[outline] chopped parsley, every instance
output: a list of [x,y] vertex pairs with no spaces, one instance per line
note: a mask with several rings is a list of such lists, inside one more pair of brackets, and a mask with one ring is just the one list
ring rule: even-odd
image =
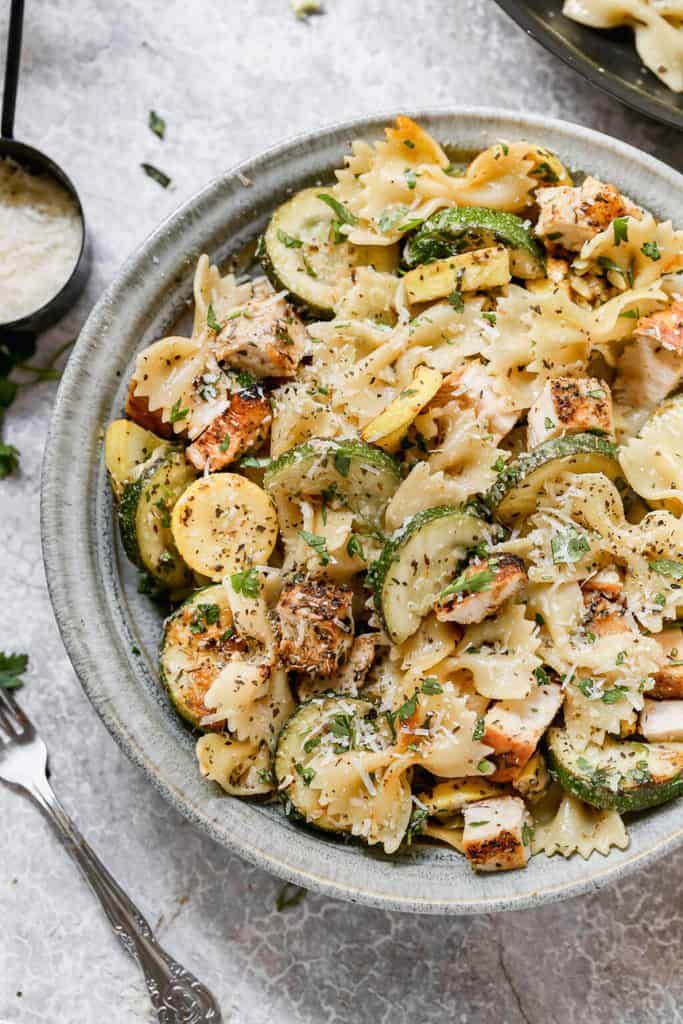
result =
[[660,559],[648,563],[651,570],[663,576],[672,578],[676,580],[683,580],[683,563],[669,559]]
[[403,145],[410,149],[415,149],[415,144],[412,140],[408,139],[405,139],[401,141],[403,141]]
[[554,564],[565,564],[579,562],[586,553],[590,551],[590,544],[585,534],[573,527],[569,527],[564,530],[560,530],[551,537],[551,551]]
[[556,183],[560,180],[559,177],[547,161],[542,161],[530,172],[537,177],[543,182],[548,184],[552,184]]
[[544,423],[545,429],[550,430],[554,429],[556,424],[554,422],[550,417],[545,417]]
[[166,189],[171,183],[171,178],[152,164],[144,162],[140,165],[146,175],[153,180],[163,188]]
[[246,597],[250,598],[254,598],[258,597],[260,590],[260,585],[259,576],[257,571],[254,567],[232,574],[230,578],[233,591]]
[[190,620],[189,627],[191,632],[196,635],[207,631],[208,626],[214,625],[218,622],[220,615],[220,607],[216,604],[199,604],[195,610]]
[[648,241],[643,244],[641,248],[641,252],[652,261],[657,261],[661,259],[661,252],[656,241]]
[[219,446],[219,450],[223,453],[227,451],[230,446],[230,433],[225,433],[221,442]]
[[351,557],[357,556],[366,562],[366,558],[360,539],[357,534],[352,533],[348,541],[346,548],[347,554]]
[[411,718],[413,714],[415,714],[417,707],[419,691],[416,689],[413,695],[402,704],[397,710],[396,715],[402,723]]
[[460,313],[464,312],[465,307],[462,293],[456,288],[447,298],[448,303],[458,312]]
[[321,736],[318,735],[310,738],[304,742],[303,748],[305,753],[310,753],[320,745],[321,741]]
[[614,219],[613,224],[614,242],[617,247],[620,246],[621,242],[628,242],[628,217],[619,217]]
[[240,371],[236,373],[235,378],[239,387],[243,389],[247,389],[253,387],[256,383],[256,377],[247,371]]
[[485,731],[485,719],[483,715],[480,715],[476,720],[474,728],[472,735],[472,739],[476,741],[481,741],[484,735]]
[[279,227],[276,234],[280,242],[288,248],[299,248],[303,247],[303,243],[301,239],[295,237],[289,234]]
[[267,457],[262,457],[262,458],[251,456],[244,456],[239,463],[240,468],[248,468],[265,469],[270,465],[271,459]]
[[430,676],[422,679],[421,684],[421,692],[427,695],[438,695],[443,693],[443,688],[436,677]]
[[537,666],[533,673],[538,686],[550,685],[551,681],[550,677],[544,666]]
[[625,269],[609,258],[604,256],[599,256],[597,262],[602,268],[610,272],[614,272],[620,275],[632,285],[633,283],[633,275],[631,269]]
[[221,330],[221,324],[217,321],[212,304],[209,303],[207,311],[207,327],[215,333],[219,333]]
[[417,183],[417,179],[420,175],[420,172],[415,171],[414,169],[409,168],[404,171],[404,173],[406,184],[409,190],[415,190]]
[[491,326],[495,326],[497,321],[496,313],[492,312],[482,312],[482,318],[486,320]]
[[334,463],[336,471],[343,477],[347,477],[349,472],[351,459],[350,456],[340,451],[336,451],[334,458]]
[[295,769],[303,781],[306,786],[310,786],[315,776],[315,771],[311,768],[296,761],[295,765]]
[[23,653],[19,654],[15,653],[11,654],[0,652],[0,689],[17,689],[25,683],[22,677],[28,666],[29,659],[28,654]]
[[189,408],[180,409],[180,398],[173,405],[170,412],[170,422],[172,425],[186,418],[189,412]]
[[358,219],[345,205],[341,203],[334,197],[325,193],[319,193],[318,198],[332,209],[341,223],[353,226],[358,223]]
[[640,314],[639,310],[636,306],[635,308],[622,311],[619,315],[619,318],[625,318],[632,319],[636,320],[640,318]]
[[481,570],[480,572],[467,575],[467,571],[464,572],[445,588],[440,595],[440,600],[452,594],[463,593],[477,593],[490,590],[490,585],[495,578],[495,573],[490,567],[492,563],[489,563],[489,567]]
[[277,912],[281,912],[299,905],[307,895],[307,890],[291,883],[285,883],[278,892],[276,898],[276,908]]
[[165,120],[153,110],[150,109],[148,119],[148,127],[157,137],[163,140],[165,136],[166,124]]
[[311,533],[302,529],[297,532],[309,547],[313,549],[319,558],[322,565],[325,566],[330,563],[331,557],[327,548],[327,542],[325,537]]
[[617,703],[623,696],[628,691],[628,686],[618,685],[603,692],[600,698],[603,703],[608,705]]

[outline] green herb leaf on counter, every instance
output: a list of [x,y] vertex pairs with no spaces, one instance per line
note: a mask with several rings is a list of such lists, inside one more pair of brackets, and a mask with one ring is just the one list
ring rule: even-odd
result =
[[158,168],[151,164],[143,162],[140,165],[145,174],[165,189],[171,184],[171,178]]
[[151,131],[161,139],[163,140],[165,136],[166,124],[165,120],[153,110],[149,111],[148,125]]
[[307,895],[307,890],[290,883],[285,883],[278,892],[276,898],[276,908],[277,912],[281,912],[299,905]]
[[20,677],[27,670],[29,658],[27,654],[6,654],[0,651],[0,689],[15,689],[21,687],[25,681]]

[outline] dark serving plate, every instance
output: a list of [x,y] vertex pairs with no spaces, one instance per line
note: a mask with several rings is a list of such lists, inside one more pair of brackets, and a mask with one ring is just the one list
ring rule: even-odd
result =
[[683,128],[683,95],[672,92],[654,74],[644,67],[635,49],[633,31],[626,27],[610,31],[594,29],[578,24],[562,15],[562,0],[497,0],[498,4],[530,35],[599,88],[646,115],[679,128]]

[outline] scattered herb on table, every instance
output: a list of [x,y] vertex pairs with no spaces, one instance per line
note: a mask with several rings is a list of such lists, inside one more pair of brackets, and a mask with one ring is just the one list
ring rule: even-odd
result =
[[6,654],[0,651],[0,689],[15,689],[22,686],[24,682],[22,675],[26,671],[29,659],[27,654],[21,653]]
[[149,112],[148,125],[151,131],[159,138],[163,140],[165,136],[166,124],[165,119],[158,115],[156,111],[150,110]]
[[276,908],[277,912],[281,912],[299,905],[307,895],[307,890],[304,889],[291,883],[285,883],[278,892],[276,898]]
[[160,169],[149,163],[144,162],[140,165],[146,175],[156,182],[165,189],[171,184],[172,179],[162,171]]

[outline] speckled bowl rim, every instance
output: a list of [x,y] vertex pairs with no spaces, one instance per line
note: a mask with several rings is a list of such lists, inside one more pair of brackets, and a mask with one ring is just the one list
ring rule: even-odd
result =
[[[631,825],[631,848],[587,860],[535,857],[525,872],[475,876],[459,857],[432,849],[390,860],[355,845],[340,845],[298,828],[262,806],[219,795],[190,764],[178,723],[159,692],[152,660],[134,657],[135,623],[126,618],[113,535],[111,508],[102,462],[102,428],[120,406],[123,384],[119,382],[135,351],[163,333],[187,302],[193,261],[205,247],[213,256],[224,256],[231,239],[239,246],[284,194],[337,165],[353,137],[377,138],[395,111],[322,128],[283,143],[221,175],[172,214],[127,261],[91,313],[69,361],[55,403],[44,457],[41,498],[41,530],[49,593],[64,644],[85,691],[112,736],[175,808],[225,847],[286,880],[328,895],[387,909],[436,914],[468,914],[520,909],[590,892],[662,857],[683,842],[683,804],[668,804]],[[441,139],[476,149],[499,139],[529,138],[555,149],[571,163],[609,177],[660,216],[683,224],[683,177],[655,159],[619,141],[567,122],[485,108],[437,109],[407,112]],[[116,351],[122,338],[130,350],[124,361]]]

